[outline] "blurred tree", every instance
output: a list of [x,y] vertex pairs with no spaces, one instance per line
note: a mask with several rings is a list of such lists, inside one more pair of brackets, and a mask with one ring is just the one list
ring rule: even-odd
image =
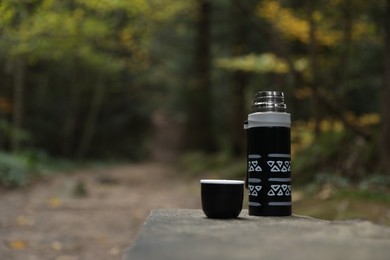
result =
[[317,136],[320,131],[321,114],[322,114],[320,101],[319,94],[320,85],[318,71],[319,71],[318,62],[318,48],[317,37],[318,33],[315,18],[314,20],[314,15],[317,10],[316,5],[316,1],[312,1],[308,0],[307,3],[308,29],[308,37],[309,35],[308,44],[308,48],[310,68],[310,75],[308,80],[308,84],[311,90],[312,94],[312,98],[311,103],[312,109],[311,109],[315,124],[314,131]]
[[[289,96],[289,88],[295,99],[292,106],[295,121],[300,119],[309,120],[314,131],[318,136],[323,130],[323,121],[337,122],[341,121],[347,132],[351,131],[355,139],[363,138],[364,142],[372,142],[376,133],[375,128],[357,122],[353,114],[360,115],[366,113],[379,112],[378,102],[366,102],[370,100],[376,100],[380,92],[379,84],[381,65],[375,61],[382,53],[380,40],[382,27],[381,20],[381,13],[383,2],[374,7],[363,1],[338,0],[332,1],[288,1],[264,0],[257,2],[257,7],[253,8],[247,3],[236,1],[238,6],[252,20],[252,29],[264,37],[268,45],[268,53],[265,48],[249,55],[242,55],[232,58],[219,58],[216,63],[217,67],[235,71],[245,71],[270,75],[277,73],[280,81],[283,74],[290,74],[288,80],[279,85]],[[270,84],[271,79],[265,82],[277,88],[276,84]],[[368,168],[372,161],[363,166]],[[366,65],[371,63],[376,69]],[[367,158],[376,157],[366,154]],[[350,158],[343,161],[348,162]]]
[[[232,91],[231,96],[230,129],[231,152],[234,157],[239,157],[244,155],[245,148],[244,144],[245,136],[243,129],[239,127],[244,121],[246,116],[245,91],[245,87],[247,86],[249,74],[242,70],[236,70],[232,72]],[[247,44],[248,40],[247,34],[249,29],[245,13],[241,11],[236,1],[232,1],[231,6],[231,17],[230,24],[231,22],[232,44],[232,58],[243,56],[248,50]]]
[[[19,133],[23,123],[23,113],[24,107],[23,100],[25,84],[25,58],[23,54],[17,54],[5,61],[7,65],[10,69],[13,79],[13,88],[11,101],[12,107],[12,126],[10,136],[10,140],[11,150],[15,153],[19,151],[21,138]],[[14,29],[18,28],[23,21],[28,15],[29,11],[28,6],[24,6],[19,4],[10,5],[10,1],[7,1],[1,6],[4,11],[6,11],[4,17],[2,17],[0,24],[0,32],[3,32],[8,25],[9,29]],[[3,48],[3,52],[6,52],[7,50]]]
[[188,114],[186,130],[187,144],[187,149],[195,150],[199,150],[207,152],[215,152],[217,148],[217,142],[215,136],[212,122],[213,106],[212,107],[213,102],[211,88],[211,61],[210,38],[212,7],[212,2],[208,0],[198,0],[197,4],[195,45],[194,58],[194,78],[190,84],[188,94]]
[[13,103],[13,128],[11,142],[11,150],[15,153],[19,152],[20,148],[20,138],[17,132],[22,128],[24,104],[23,103],[25,83],[25,62],[23,57],[19,57],[13,62],[14,70],[14,80]]
[[[324,122],[336,125],[351,136],[349,140],[362,139],[369,145],[378,133],[375,124],[363,124],[358,119],[363,117],[367,121],[377,122],[381,110],[382,122],[380,152],[385,163],[390,152],[386,152],[390,140],[387,114],[388,56],[388,30],[384,22],[386,0],[378,2],[374,5],[362,0],[303,1],[293,0],[258,0],[244,1],[232,0],[200,1],[170,0],[109,1],[105,0],[32,0],[26,1],[4,0],[0,2],[0,118],[1,148],[5,150],[21,150],[25,148],[42,148],[51,154],[76,158],[113,156],[119,154],[133,158],[145,156],[150,117],[155,109],[163,107],[180,127],[186,123],[184,141],[188,148],[211,152],[220,147],[225,147],[238,156],[243,155],[242,121],[254,92],[264,89],[276,89],[285,91],[295,121],[303,120],[311,131],[323,134]],[[366,164],[376,156],[365,155]],[[380,61],[385,56],[385,73]],[[382,95],[382,112],[377,101]]]
[[380,152],[382,165],[386,173],[390,173],[390,112],[390,74],[390,0],[386,0],[386,7],[384,17],[384,26],[385,30],[384,43],[384,73],[383,82],[384,88],[383,88],[382,113],[382,124],[380,144]]
[[[21,140],[19,127],[31,132],[30,145],[44,147],[51,153],[82,158],[91,152],[91,148],[101,142],[108,144],[110,120],[102,120],[102,112],[108,105],[107,100],[118,98],[117,92],[127,95],[119,102],[137,103],[148,90],[138,91],[140,78],[135,75],[146,72],[149,65],[148,52],[153,32],[158,24],[167,20],[188,5],[183,1],[173,1],[168,5],[155,1],[92,1],[88,0],[64,1],[43,0],[21,1],[4,0],[0,4],[0,61],[4,64],[11,64],[14,81],[3,80],[5,87],[0,93],[4,100],[11,99],[14,108],[11,114],[12,120],[3,117],[3,122],[12,122],[12,128],[16,134],[11,135],[9,141],[14,150],[19,149]],[[148,120],[147,103],[143,109],[126,109],[119,112],[124,139],[131,141],[126,145],[136,146],[128,149],[142,151],[136,147],[141,145],[146,132],[141,130]],[[95,138],[99,131],[106,131],[107,135],[102,139]],[[7,90],[10,86],[14,89],[13,93]],[[127,142],[117,142],[122,146]],[[91,153],[103,153],[95,150]],[[138,124],[141,128],[134,127]]]

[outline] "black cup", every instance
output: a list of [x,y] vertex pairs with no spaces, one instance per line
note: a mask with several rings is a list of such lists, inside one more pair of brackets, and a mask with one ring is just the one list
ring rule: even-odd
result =
[[243,199],[243,193],[244,181],[236,180],[222,180],[204,179],[200,181],[201,185],[201,193],[202,209],[205,214],[208,218],[216,218],[220,219],[235,218],[239,215],[242,209]]

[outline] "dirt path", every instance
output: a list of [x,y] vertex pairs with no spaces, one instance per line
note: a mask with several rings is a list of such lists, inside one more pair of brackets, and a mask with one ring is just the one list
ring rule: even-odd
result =
[[130,165],[105,169],[90,170],[67,175],[56,176],[47,182],[36,185],[26,190],[8,191],[0,192],[0,259],[36,260],[49,259],[59,260],[120,259],[123,252],[130,245],[151,209],[160,208],[199,208],[198,184],[196,180],[191,181],[178,178],[173,169],[166,165],[157,163]]

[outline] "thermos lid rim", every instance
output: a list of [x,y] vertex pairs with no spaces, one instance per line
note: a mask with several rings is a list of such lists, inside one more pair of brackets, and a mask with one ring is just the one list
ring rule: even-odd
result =
[[240,180],[234,180],[218,179],[202,179],[201,178],[200,183],[207,184],[244,184],[244,181]]

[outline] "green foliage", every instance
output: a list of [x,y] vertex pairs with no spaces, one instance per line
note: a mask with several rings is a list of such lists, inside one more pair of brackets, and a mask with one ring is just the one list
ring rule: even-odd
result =
[[178,163],[179,168],[183,170],[185,172],[191,175],[194,175],[202,173],[208,170],[212,164],[211,159],[211,157],[206,154],[202,152],[191,152],[193,153],[189,153],[182,156],[181,157]]
[[[336,197],[341,198],[348,198],[356,200],[364,200],[380,202],[385,203],[390,203],[390,192],[388,189],[384,194],[382,191],[374,190],[364,190],[349,188],[351,189],[342,190],[337,193]],[[382,185],[378,186],[381,187]]]
[[75,185],[73,188],[72,193],[74,197],[83,198],[88,196],[88,190],[84,181],[79,180]]
[[[241,56],[233,58],[221,58],[216,60],[215,63],[216,67],[234,71],[237,70],[241,70],[246,72],[263,73],[289,73],[289,68],[285,61],[277,57],[273,54],[269,53],[265,53],[260,55],[250,54],[245,56]],[[304,58],[300,58],[302,59],[297,59],[294,63],[294,67],[296,71],[301,71],[305,70],[308,66],[308,61]]]
[[296,174],[296,179],[298,183],[303,182],[305,183],[309,181],[313,180],[318,173],[317,169],[322,169],[321,166],[335,158],[331,158],[338,155],[337,151],[338,145],[336,147],[335,145],[338,139],[342,139],[342,135],[337,134],[333,133],[327,133],[319,137],[307,148],[293,158],[293,169]]
[[0,186],[11,187],[17,187],[24,186],[30,182],[33,178],[39,175],[39,170],[37,166],[37,162],[31,156],[19,154],[20,155],[14,155],[1,152],[0,155]]
[[[362,178],[352,178],[346,175],[341,175],[334,172],[317,172],[312,181],[304,186],[300,186],[294,185],[294,193],[297,200],[294,204],[294,212],[297,214],[303,214],[325,219],[346,219],[357,218],[370,220],[383,225],[390,225],[390,218],[386,214],[390,200],[390,177],[383,174],[367,174]],[[294,184],[297,179],[299,176],[294,176]],[[367,209],[362,212],[362,208]]]
[[[86,157],[126,157],[130,159],[139,159],[145,156],[145,145],[148,131],[152,102],[148,102],[149,86],[139,87],[146,82],[143,77],[149,68],[149,51],[152,35],[158,24],[162,23],[189,6],[188,1],[173,1],[168,5],[155,1],[92,1],[88,0],[66,1],[51,0],[18,2],[9,0],[0,2],[0,63],[5,70],[0,72],[0,76],[5,87],[0,90],[0,99],[9,102],[11,109],[6,109],[0,106],[0,116],[8,115],[1,119],[1,131],[5,134],[1,149],[7,150],[12,138],[23,141],[24,147],[44,148],[51,155],[82,159]],[[23,95],[28,98],[22,99],[23,123],[24,130],[15,130],[13,126],[13,107],[17,103],[13,98],[12,91],[16,78],[21,76],[17,73],[19,59],[23,60],[25,65]]]
[[352,133],[348,131],[328,131],[320,133],[310,145],[302,151],[297,153],[293,159],[293,167],[295,175],[296,184],[302,184],[321,179],[324,176],[331,176],[336,179],[345,180],[342,178],[358,181],[369,172],[375,171],[375,163],[377,162],[373,156],[375,152],[373,148],[376,145],[373,143],[369,143],[360,137],[357,137]]
[[[0,187],[13,188],[23,187],[35,182],[56,174],[70,172],[85,166],[94,167],[103,163],[101,161],[97,162],[80,163],[64,158],[58,158],[50,157],[44,150],[25,150],[22,152],[13,154],[5,152],[0,152]],[[107,166],[107,162],[103,164]]]
[[[335,197],[349,198],[359,200],[368,200],[386,203],[390,203],[390,177],[386,175],[380,174],[370,174],[361,179],[353,182],[344,178],[343,185],[338,185],[338,190]],[[343,179],[340,176],[339,179]]]
[[9,138],[13,135],[14,136],[22,142],[26,142],[30,140],[31,140],[31,135],[28,131],[21,129],[17,129],[11,124],[7,121],[0,118],[0,132],[4,139],[5,138]]
[[390,219],[387,215],[389,199],[388,195],[381,196],[364,194],[363,196],[356,194],[362,194],[354,189],[352,189],[347,192],[340,193],[328,199],[321,199],[316,194],[308,193],[304,194],[304,199],[298,201],[294,203],[294,213],[301,215],[308,215],[316,218],[334,220],[353,219],[368,220],[381,225],[390,225]]

